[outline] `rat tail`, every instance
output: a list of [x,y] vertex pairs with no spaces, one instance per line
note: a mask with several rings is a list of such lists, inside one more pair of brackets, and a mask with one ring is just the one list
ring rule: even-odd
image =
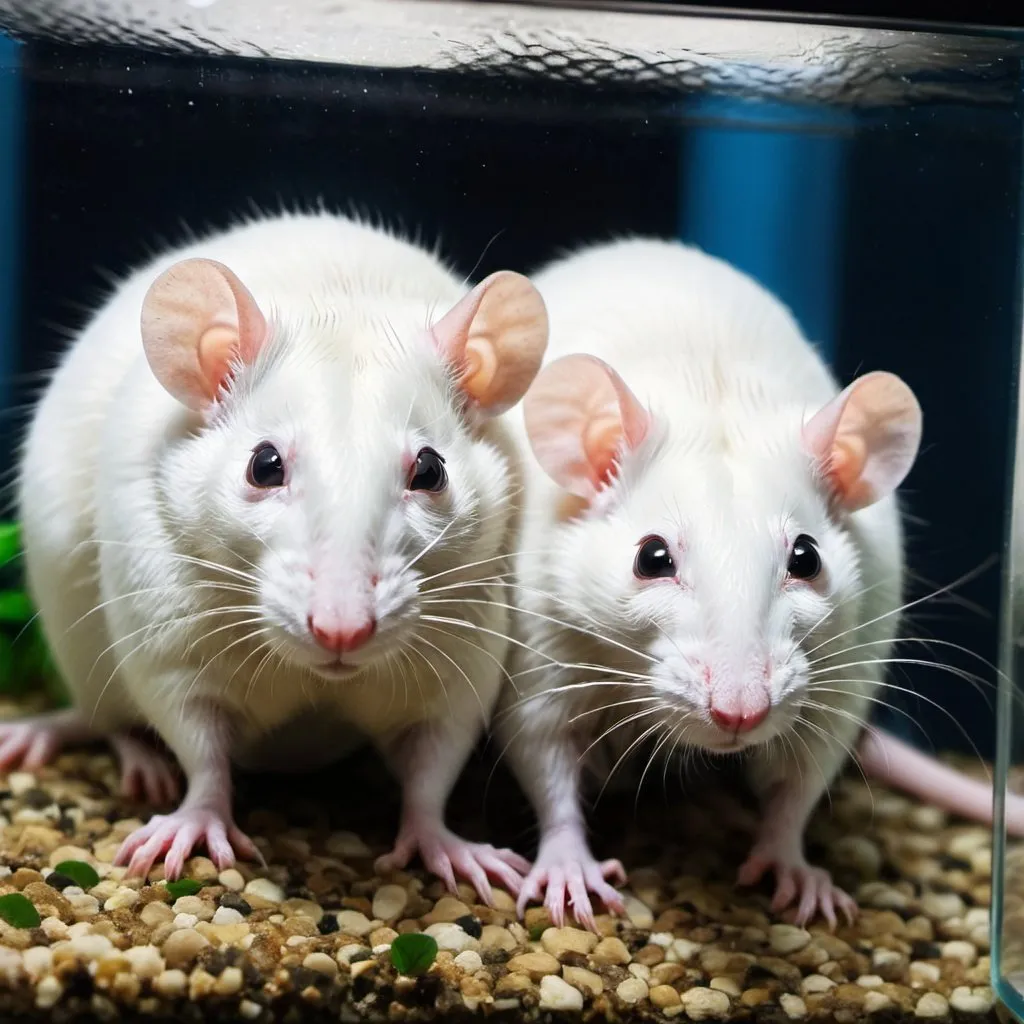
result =
[[[972,778],[880,729],[865,730],[856,756],[866,775],[882,783],[901,790],[952,814],[985,824],[993,822],[993,789],[991,784]],[[1013,836],[1024,836],[1024,796],[1007,793],[1005,814],[1007,833]]]

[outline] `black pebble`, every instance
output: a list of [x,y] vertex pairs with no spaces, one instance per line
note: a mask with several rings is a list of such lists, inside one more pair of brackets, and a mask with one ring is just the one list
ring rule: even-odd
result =
[[244,916],[248,916],[252,913],[252,908],[244,898],[233,892],[225,892],[219,899],[219,906],[235,910]]
[[757,981],[761,981],[775,978],[775,975],[769,970],[758,964],[751,964],[748,968],[745,974],[745,982],[748,986]]
[[482,934],[482,926],[481,922],[471,915],[466,915],[456,919],[454,923],[463,929],[469,935],[474,938],[479,939]]
[[40,810],[49,806],[54,802],[52,797],[46,790],[39,788],[32,788],[23,793],[20,798],[23,805],[29,808]]
[[318,925],[318,930],[321,935],[328,935],[339,931],[339,926],[337,918],[334,914],[325,914]]
[[60,818],[57,823],[57,828],[68,836],[73,836],[76,830],[76,825],[74,821],[65,815]]
[[911,953],[911,958],[915,960],[920,960],[937,959],[941,957],[941,948],[936,943],[921,940],[913,941]]
[[943,870],[950,870],[971,871],[971,865],[968,861],[945,853],[939,855],[939,863]]
[[45,881],[51,888],[61,891],[70,886],[75,886],[79,884],[71,878],[57,871],[53,871],[47,877]]

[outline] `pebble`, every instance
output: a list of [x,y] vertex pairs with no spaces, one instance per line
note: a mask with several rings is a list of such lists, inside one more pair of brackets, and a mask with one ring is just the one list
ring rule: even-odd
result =
[[592,957],[595,963],[610,965],[618,964],[622,965],[630,962],[631,956],[628,949],[620,938],[610,937],[600,940],[592,952]]
[[256,878],[249,882],[244,889],[245,893],[274,904],[279,904],[285,899],[285,893],[281,887],[269,879],[265,878]]
[[193,929],[199,920],[196,915],[183,913],[177,913],[172,922],[172,928],[176,930],[189,929]]
[[963,985],[953,989],[949,997],[950,1006],[961,1013],[978,1014],[987,1013],[994,1004],[994,997],[991,990],[987,986],[973,989]]
[[337,832],[329,836],[325,844],[327,851],[338,856],[358,859],[372,857],[372,851],[360,837],[350,832]]
[[799,1019],[807,1016],[807,1007],[803,999],[796,995],[789,993],[782,993],[779,997],[779,1003],[786,1016],[791,1019]]
[[153,944],[126,949],[122,954],[129,963],[134,974],[141,979],[154,979],[164,972],[166,966],[165,961],[159,950]]
[[26,972],[34,982],[50,971],[53,961],[52,951],[45,946],[36,946],[25,950],[22,955],[22,963]]
[[126,887],[120,887],[104,902],[104,909],[107,911],[113,911],[119,909],[134,907],[139,901],[139,895],[137,891]]
[[372,904],[372,912],[375,918],[387,922],[398,919],[401,915],[408,903],[408,892],[402,886],[395,884],[386,884],[379,887],[374,896]]
[[653,1005],[661,1009],[665,1009],[681,1005],[681,999],[679,993],[671,985],[664,984],[657,985],[650,989],[649,997]]
[[514,950],[517,946],[516,940],[508,929],[497,925],[483,925],[480,941],[480,946],[484,949],[498,949],[508,951]]
[[556,957],[560,957],[568,953],[589,954],[598,943],[598,936],[591,932],[569,927],[559,928],[552,927],[545,930],[541,936],[541,943],[545,951]]
[[483,968],[483,962],[479,953],[474,950],[467,949],[458,954],[454,959],[455,965],[465,972],[471,974]]
[[367,947],[357,944],[348,944],[339,948],[335,955],[339,964],[349,965],[355,956],[367,954],[371,952]]
[[969,942],[958,940],[953,940],[943,944],[941,948],[943,958],[954,959],[959,961],[969,967],[974,965],[978,959],[978,952],[975,946]]
[[471,911],[467,904],[452,896],[444,896],[436,902],[431,912],[425,915],[422,919],[426,924],[445,923],[452,923],[463,917],[471,916]]
[[209,945],[209,941],[193,929],[181,929],[172,932],[163,944],[162,953],[168,964],[173,968],[191,965],[200,952]]
[[770,927],[770,947],[772,951],[781,955],[785,955],[796,952],[804,948],[809,942],[811,938],[810,933],[804,929],[789,924],[775,924]]
[[680,938],[673,941],[670,948],[670,955],[680,962],[685,963],[695,956],[702,948],[702,944],[686,939]]
[[242,1017],[248,1020],[255,1020],[261,1015],[262,1009],[259,1004],[247,999],[243,999],[239,1005],[239,1012]]
[[212,988],[218,995],[227,996],[235,995],[242,990],[244,982],[244,976],[240,968],[233,966],[229,966],[222,971]]
[[647,998],[649,994],[649,987],[645,981],[636,977],[630,977],[620,983],[616,989],[617,996],[625,1003],[633,1005]]
[[530,952],[521,954],[510,959],[507,965],[509,971],[513,973],[525,974],[535,981],[546,975],[559,974],[561,965],[558,960],[549,953],[541,952]]
[[921,986],[938,983],[941,977],[941,971],[938,965],[927,961],[912,961],[909,966],[908,971],[912,984]]
[[219,884],[234,892],[241,892],[245,887],[245,880],[241,873],[235,868],[228,868],[217,875]]
[[335,977],[338,973],[338,966],[337,961],[324,952],[313,952],[306,956],[303,962],[303,967],[329,977]]
[[335,915],[340,932],[358,937],[366,936],[375,927],[363,913],[353,910],[342,910]]
[[692,1020],[723,1019],[728,1015],[731,1005],[729,997],[724,993],[705,987],[699,986],[686,990],[681,996],[681,1002],[686,1013]]
[[49,975],[41,980],[36,990],[36,1005],[41,1009],[47,1010],[53,1008],[63,995],[63,987],[60,981],[53,975]]
[[71,950],[82,959],[89,960],[98,960],[112,951],[114,947],[109,938],[99,934],[85,934],[74,936],[69,943]]
[[554,1011],[580,1011],[583,1007],[583,996],[580,990],[556,975],[549,974],[542,977],[540,981],[540,997],[539,1004],[541,1008]]
[[878,975],[861,975],[856,980],[856,984],[863,988],[872,989],[881,987],[884,983],[884,979]]
[[[458,953],[468,949],[476,950],[480,948],[478,940],[467,933],[458,925],[453,923],[435,923],[426,928],[425,933],[434,938],[440,950],[447,950]],[[342,931],[349,931],[343,926]]]
[[945,1018],[949,1011],[949,1005],[945,997],[936,992],[930,992],[921,996],[914,1009],[915,1016],[922,1018]]
[[832,857],[840,865],[853,867],[862,878],[874,878],[878,876],[883,861],[882,854],[877,844],[864,836],[848,835],[840,838],[832,845]]
[[820,974],[813,974],[804,978],[801,983],[801,989],[806,995],[824,993],[835,987],[836,983],[830,979]]
[[588,992],[595,996],[599,995],[603,992],[604,986],[603,979],[596,973],[585,968],[566,966],[562,968],[562,975],[566,981],[582,991]]
[[921,898],[921,906],[923,911],[930,916],[938,920],[946,920],[950,918],[962,916],[965,911],[965,906],[961,897],[956,892],[942,893],[929,891]]
[[187,990],[187,976],[180,969],[173,969],[162,972],[154,981],[154,988],[158,993],[166,998],[178,998],[184,995]]
[[243,923],[245,919],[242,913],[237,910],[227,906],[219,906],[212,916],[212,924],[216,926],[223,925],[233,925]]
[[654,917],[652,912],[646,904],[631,894],[626,894],[623,898],[627,917],[636,928],[650,929],[654,924]]
[[736,981],[732,978],[724,976],[720,976],[711,979],[709,983],[709,987],[717,991],[721,991],[733,998],[738,998],[742,995],[742,990]]
[[181,897],[173,904],[172,908],[176,914],[184,914],[194,917],[198,920],[210,920],[214,914],[213,904],[194,895]]
[[864,998],[864,1007],[868,1013],[876,1013],[882,1010],[889,1009],[892,1005],[892,999],[884,993],[876,991],[869,991]]

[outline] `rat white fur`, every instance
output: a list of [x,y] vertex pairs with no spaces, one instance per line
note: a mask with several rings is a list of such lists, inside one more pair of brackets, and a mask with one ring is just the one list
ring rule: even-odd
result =
[[[419,848],[429,866],[453,885],[458,872],[489,896],[486,872],[516,889],[520,857],[460,841],[440,825],[447,792],[490,716],[501,682],[508,612],[485,602],[460,604],[459,596],[503,601],[495,579],[516,537],[519,458],[501,421],[469,412],[427,329],[465,294],[464,284],[431,253],[378,229],[336,215],[283,215],[240,225],[162,256],[127,278],[67,352],[39,405],[25,447],[19,492],[28,576],[48,641],[74,699],[74,712],[5,727],[0,760],[39,762],[63,741],[92,733],[116,736],[121,745],[130,726],[152,726],[176,754],[190,783],[184,818],[156,818],[121,851],[140,872],[169,847],[167,870],[173,877],[194,841],[205,839],[218,863],[229,863],[232,851],[255,853],[231,820],[227,759],[287,767],[273,738],[303,719],[320,723],[319,737],[303,728],[288,755],[304,748],[310,763],[343,753],[344,722],[375,741],[404,785],[403,833],[385,868],[405,863]],[[216,260],[235,273],[267,318],[269,339],[249,365],[235,366],[230,387],[202,412],[185,407],[160,384],[140,345],[140,314],[155,279],[181,260]],[[313,608],[341,623],[367,616],[377,623],[372,637],[339,663],[311,635]],[[406,491],[409,459],[427,444],[444,458],[449,486],[439,494]],[[256,447],[270,441],[287,464],[287,486],[257,491],[245,479]],[[159,771],[133,747],[121,750],[152,796],[166,790]]]
[[[538,813],[542,836],[538,858],[521,894],[521,905],[546,887],[548,908],[561,921],[567,894],[579,920],[592,924],[589,889],[614,908],[622,903],[606,879],[622,873],[617,861],[597,864],[586,845],[579,793],[580,755],[605,780],[624,753],[646,746],[650,758],[686,749],[746,754],[751,782],[762,799],[764,825],[740,877],[749,883],[771,868],[779,879],[778,908],[797,898],[801,921],[816,911],[852,910],[852,901],[803,858],[802,835],[807,818],[855,744],[881,679],[901,600],[903,563],[899,512],[891,494],[851,513],[838,508],[801,441],[803,424],[838,395],[837,384],[786,308],[754,280],[720,260],[678,243],[638,239],[591,247],[554,264],[533,277],[550,311],[549,360],[580,351],[608,363],[651,416],[644,438],[634,449],[620,450],[615,471],[587,500],[568,494],[534,462],[528,472],[522,552],[517,562],[522,646],[513,651],[514,680],[496,724],[512,765]],[[637,580],[633,566],[642,539],[664,537],[676,564],[673,578]],[[823,570],[813,583],[787,577],[791,547],[800,534],[815,539]],[[514,419],[526,445],[527,427],[519,410]],[[743,730],[719,723],[756,721]],[[551,656],[565,667],[544,667]]]

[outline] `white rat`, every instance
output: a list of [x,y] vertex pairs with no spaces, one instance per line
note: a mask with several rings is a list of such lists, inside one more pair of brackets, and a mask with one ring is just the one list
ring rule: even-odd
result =
[[[533,277],[549,308],[551,361],[536,378],[516,417],[538,460],[527,480],[516,624],[525,646],[513,648],[513,678],[495,729],[540,819],[539,854],[519,897],[520,908],[542,894],[556,924],[564,921],[567,896],[579,921],[593,926],[590,892],[617,910],[623,902],[609,881],[625,877],[619,861],[597,862],[588,847],[580,798],[580,761],[606,779],[628,752],[647,744],[652,759],[684,749],[747,756],[750,780],[762,803],[761,825],[738,881],[752,885],[771,869],[776,876],[775,911],[795,904],[795,920],[855,912],[854,901],[805,858],[802,836],[810,814],[857,743],[881,688],[902,601],[902,533],[894,491],[913,464],[923,427],[920,408],[909,387],[889,373],[868,373],[841,390],[786,308],[755,281],[726,263],[680,243],[637,239],[585,248]],[[991,821],[991,791],[887,736],[872,731],[859,751],[867,770],[960,812]]]
[[345,723],[374,740],[404,788],[401,826],[394,851],[380,861],[381,871],[405,865],[415,853],[451,887],[464,876],[489,900],[489,875],[516,891],[527,862],[511,852],[467,843],[444,828],[443,813],[451,786],[489,718],[502,682],[507,612],[480,603],[459,604],[460,595],[500,597],[502,561],[516,543],[520,459],[499,415],[520,399],[541,363],[547,337],[545,305],[527,278],[508,272],[494,273],[470,292],[434,255],[376,228],[334,215],[262,218],[168,253],[129,277],[74,342],[42,397],[28,436],[19,483],[28,579],[54,656],[75,700],[73,710],[0,726],[0,766],[37,767],[69,740],[111,735],[124,760],[124,783],[154,799],[171,795],[171,774],[126,733],[133,726],[152,726],[178,758],[188,781],[184,802],[174,814],[156,817],[126,840],[117,860],[143,876],[162,853],[171,878],[200,841],[220,867],[257,850],[232,822],[230,761],[278,764],[297,750],[294,722],[313,716],[322,724],[309,735],[310,761],[340,753]]

